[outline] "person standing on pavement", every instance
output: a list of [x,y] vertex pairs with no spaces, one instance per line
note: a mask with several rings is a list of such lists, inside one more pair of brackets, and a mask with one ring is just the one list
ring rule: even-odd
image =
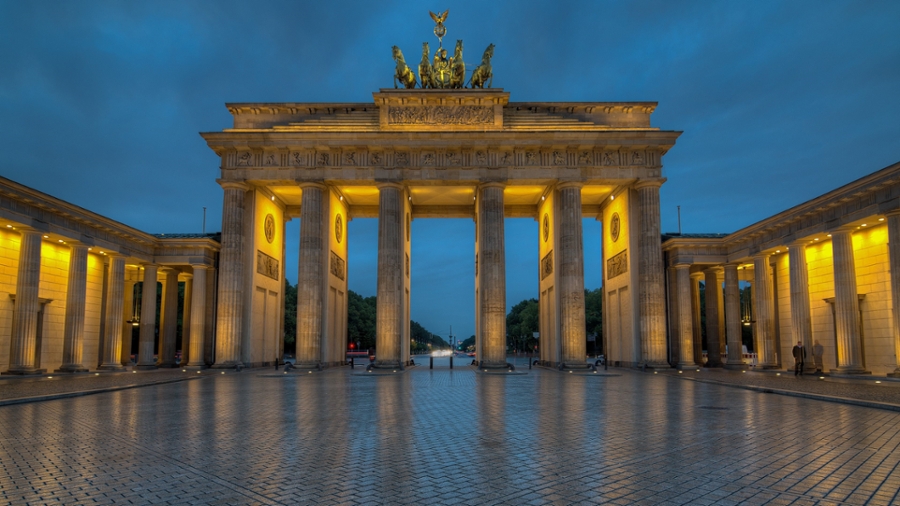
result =
[[795,361],[795,376],[803,375],[803,369],[805,358],[806,353],[802,343],[798,341],[797,345],[794,346],[792,350],[792,354]]
[[814,341],[813,353],[814,363],[816,370],[816,374],[821,374],[824,368],[823,365],[823,361],[824,347],[820,344],[818,340]]

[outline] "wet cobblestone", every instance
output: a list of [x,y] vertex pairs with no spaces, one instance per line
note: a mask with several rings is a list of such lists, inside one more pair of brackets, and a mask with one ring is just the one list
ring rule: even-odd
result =
[[199,375],[206,378],[80,397],[0,407],[0,501],[15,504],[71,503],[212,504],[895,504],[900,498],[900,412],[755,392],[716,384],[686,381],[676,376],[610,369],[616,376],[571,375],[536,369],[521,375],[484,375],[462,366],[455,369],[418,367],[395,376],[365,377],[345,368],[310,374],[275,375],[271,369]]

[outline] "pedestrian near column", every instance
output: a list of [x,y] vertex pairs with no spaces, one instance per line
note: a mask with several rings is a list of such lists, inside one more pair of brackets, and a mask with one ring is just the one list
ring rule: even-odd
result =
[[823,363],[824,347],[820,344],[818,340],[814,340],[813,353],[814,363],[816,370],[816,374],[821,374],[824,368]]
[[803,367],[804,365],[806,352],[801,342],[797,341],[799,342],[793,347],[792,352],[793,357],[795,361],[795,376],[803,375]]

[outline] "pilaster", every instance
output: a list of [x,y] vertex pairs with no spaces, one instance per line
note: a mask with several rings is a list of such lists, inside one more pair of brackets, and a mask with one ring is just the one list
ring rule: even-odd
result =
[[900,377],[900,209],[887,213],[888,244],[891,298],[892,302],[893,338],[895,354],[895,370],[887,375],[891,377]]

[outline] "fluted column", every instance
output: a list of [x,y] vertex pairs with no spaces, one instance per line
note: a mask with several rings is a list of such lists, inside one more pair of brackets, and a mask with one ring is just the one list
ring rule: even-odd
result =
[[791,310],[792,346],[798,341],[802,342],[807,354],[807,360],[805,360],[805,370],[810,371],[815,371],[815,364],[812,358],[813,345],[808,280],[808,274],[806,256],[806,241],[796,241],[788,246],[789,263],[790,297]]
[[561,363],[568,368],[587,368],[586,357],[586,341],[584,291],[584,267],[582,217],[581,183],[563,183],[558,186],[558,240],[557,244],[558,262],[557,286],[559,287],[560,315],[560,327],[562,351]]
[[136,365],[137,369],[156,369],[156,363],[154,356],[156,325],[156,314],[157,280],[158,266],[154,264],[144,264],[144,270],[142,292],[140,322],[138,360]]
[[58,372],[84,372],[88,370],[83,364],[83,348],[86,302],[87,270],[88,246],[83,244],[71,244],[66,299],[65,324],[63,342],[63,360]]
[[858,297],[852,239],[852,230],[837,230],[832,233],[832,238],[835,302],[835,321],[837,341],[837,371],[841,373],[865,373],[862,360]]
[[135,299],[134,288],[136,283],[136,279],[129,279],[128,273],[126,264],[126,276],[124,286],[123,313],[123,321],[120,336],[121,341],[120,352],[120,365],[127,366],[131,364],[131,359],[133,335],[134,324],[131,320],[134,315]]
[[670,348],[669,359],[670,365],[674,366],[679,363],[680,357],[680,333],[678,296],[677,273],[675,266],[667,266],[668,292],[668,317],[667,321],[669,329],[669,341]]
[[887,375],[891,377],[900,377],[900,209],[887,213],[888,244],[890,275],[890,285],[892,298],[893,338],[895,354],[895,370]]
[[664,180],[639,181],[635,186],[639,200],[640,220],[640,233],[638,239],[639,313],[640,315],[642,362],[652,367],[667,367],[666,346],[666,314],[665,310],[664,269],[662,258],[660,224],[659,190]]
[[755,315],[756,345],[756,352],[758,356],[758,365],[764,368],[776,368],[775,356],[774,333],[772,285],[771,277],[769,273],[769,254],[758,254],[753,257],[754,263],[754,291],[753,310]]
[[692,327],[692,352],[694,362],[698,365],[702,365],[702,347],[701,312],[699,288],[699,282],[703,277],[703,273],[693,273],[690,277],[691,315]]
[[401,187],[396,184],[379,184],[378,263],[377,295],[376,314],[376,366],[386,368],[399,367],[401,363],[401,324],[403,293],[403,253],[401,232],[402,226],[402,218]]
[[297,365],[304,367],[318,366],[322,361],[322,345],[323,311],[325,303],[323,291],[326,282],[325,261],[324,256],[328,238],[322,224],[325,217],[325,204],[324,200],[327,196],[324,186],[316,184],[304,184],[302,188],[301,215],[298,272],[297,321]]
[[737,269],[738,264],[724,264],[725,284],[725,317],[726,323],[727,357],[726,368],[738,368],[743,367],[742,352],[742,330],[739,281]]
[[16,284],[16,296],[14,306],[12,326],[9,369],[6,374],[37,374],[44,371],[36,368],[36,344],[37,318],[40,307],[38,294],[39,289],[42,238],[40,232],[30,229],[20,228],[21,239]]
[[175,359],[176,352],[177,330],[178,288],[178,271],[170,268],[163,269],[165,277],[163,292],[161,312],[161,333],[157,366],[170,368],[176,366]]
[[125,369],[120,363],[121,347],[121,339],[123,319],[124,297],[125,257],[120,255],[109,254],[109,270],[106,305],[102,359],[98,370],[111,371],[120,371]]
[[480,281],[480,333],[482,341],[482,367],[506,367],[506,289],[505,266],[504,215],[504,185],[499,183],[491,183],[480,186],[477,202],[477,209],[480,252],[480,262],[478,274]]
[[679,346],[680,354],[677,366],[679,369],[696,368],[693,349],[693,323],[691,303],[691,286],[692,282],[690,274],[690,264],[679,264],[675,266],[676,273],[677,297],[679,332],[678,338],[680,341]]
[[207,276],[207,265],[194,264],[193,269],[193,279],[191,297],[191,308],[189,324],[190,328],[190,334],[189,349],[187,365],[191,367],[206,367],[204,359],[206,324],[206,312],[207,300],[206,296]]
[[243,246],[244,232],[243,228],[245,195],[249,187],[245,183],[220,181],[224,191],[218,292],[216,322],[215,357],[216,362],[214,367],[227,368],[241,365],[241,336],[243,308]]
[[718,268],[709,268],[704,270],[705,282],[705,300],[706,322],[707,348],[708,356],[707,367],[721,367],[722,365],[720,346],[719,321],[719,301],[721,298],[721,287],[718,281]]
[[193,286],[193,278],[192,274],[184,274],[185,278],[182,321],[182,331],[181,360],[179,365],[182,367],[189,363],[190,341],[192,337],[191,330],[192,300]]

